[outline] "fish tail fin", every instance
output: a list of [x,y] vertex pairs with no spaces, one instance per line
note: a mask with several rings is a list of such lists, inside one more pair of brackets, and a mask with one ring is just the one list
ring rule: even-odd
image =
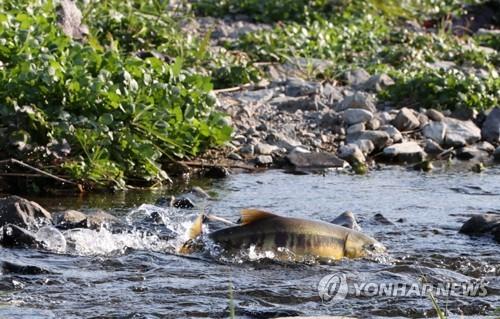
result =
[[179,252],[179,253],[184,254],[188,254],[194,251],[194,240],[198,237],[199,237],[202,231],[203,220],[204,222],[205,218],[205,214],[202,211],[194,221],[189,230],[188,231],[188,238],[186,242],[180,247]]

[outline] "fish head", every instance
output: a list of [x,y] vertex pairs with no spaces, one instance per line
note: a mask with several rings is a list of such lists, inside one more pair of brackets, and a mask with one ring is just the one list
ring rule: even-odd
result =
[[344,252],[345,256],[351,258],[356,258],[369,256],[382,253],[386,251],[386,249],[381,243],[374,239],[362,233],[353,231],[348,234],[345,241]]

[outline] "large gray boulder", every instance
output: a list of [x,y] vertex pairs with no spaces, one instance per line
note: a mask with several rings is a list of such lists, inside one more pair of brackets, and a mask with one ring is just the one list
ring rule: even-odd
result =
[[402,141],[403,137],[400,131],[395,127],[391,125],[384,125],[379,128],[379,129],[387,133],[393,141],[394,143],[398,143]]
[[44,224],[52,224],[52,219],[51,214],[37,203],[25,199],[18,196],[9,196],[0,199],[0,227],[7,224],[17,225],[23,228],[32,229],[38,228],[39,225]]
[[481,134],[483,139],[491,143],[496,144],[500,144],[500,107],[495,107],[488,115],[482,127]]
[[463,121],[451,118],[444,118],[443,121],[447,126],[445,139],[444,142],[445,145],[451,147],[460,147],[468,145],[475,143],[481,139],[481,131],[471,120]]
[[444,141],[446,134],[446,124],[440,121],[431,121],[423,127],[422,132],[423,136],[436,142],[441,145]]
[[365,161],[365,157],[363,153],[358,146],[359,145],[353,144],[346,144],[344,145],[343,145],[338,149],[337,154],[341,159],[345,160],[351,164],[356,163],[364,163]]

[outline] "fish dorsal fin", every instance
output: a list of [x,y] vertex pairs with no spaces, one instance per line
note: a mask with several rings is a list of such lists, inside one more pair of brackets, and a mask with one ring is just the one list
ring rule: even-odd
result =
[[279,217],[278,215],[264,211],[256,209],[243,209],[242,211],[241,209],[241,214],[240,223],[244,225],[252,223],[259,220],[263,220],[268,218]]

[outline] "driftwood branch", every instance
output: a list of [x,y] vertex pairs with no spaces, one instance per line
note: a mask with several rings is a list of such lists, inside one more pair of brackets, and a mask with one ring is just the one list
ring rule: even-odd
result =
[[[76,182],[60,177],[40,169],[25,163],[19,160],[10,158],[12,159],[2,160],[0,160],[0,165],[3,164],[7,165],[10,164],[15,164],[23,167],[38,173],[39,176],[43,176],[48,177],[54,179],[63,183],[66,183],[79,186]],[[26,174],[17,174],[20,176],[25,175],[26,177]]]

